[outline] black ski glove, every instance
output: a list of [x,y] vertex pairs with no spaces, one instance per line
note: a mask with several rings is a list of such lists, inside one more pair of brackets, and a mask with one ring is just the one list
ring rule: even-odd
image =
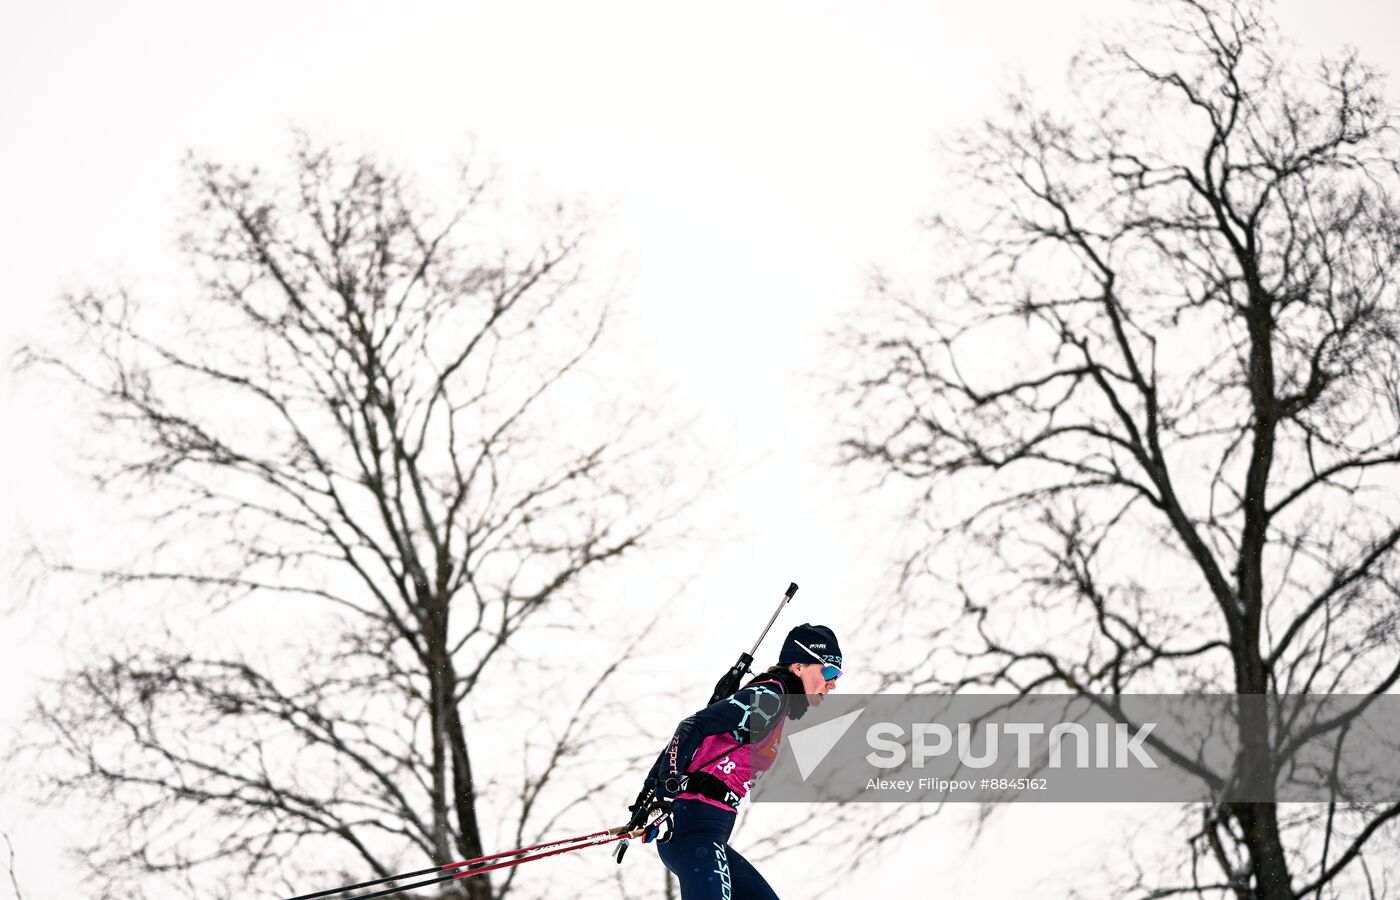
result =
[[628,830],[635,830],[646,825],[648,819],[654,811],[660,810],[665,818],[669,818],[673,796],[680,789],[678,784],[666,784],[655,786],[649,782],[641,791],[632,805],[628,807],[631,816],[628,822]]
[[633,804],[628,807],[630,815],[626,826],[628,831],[633,831],[645,824],[648,813],[655,798],[655,793],[649,781],[639,793]]
[[[649,780],[632,805],[628,807],[631,816],[625,828],[626,835],[644,827],[643,843],[657,842],[664,843],[670,840],[672,835],[671,816],[671,797],[658,798],[657,793]],[[629,842],[625,836],[617,845],[614,858],[620,865]],[[660,810],[663,814],[648,825],[647,819],[653,810]]]

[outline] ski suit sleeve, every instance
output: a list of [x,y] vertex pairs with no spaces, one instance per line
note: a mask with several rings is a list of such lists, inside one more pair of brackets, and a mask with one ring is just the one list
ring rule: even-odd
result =
[[688,769],[696,751],[706,737],[728,733],[738,742],[759,740],[770,732],[779,722],[786,705],[782,687],[778,682],[757,682],[740,690],[730,697],[716,702],[682,721],[649,772],[647,783],[660,796],[672,796]]

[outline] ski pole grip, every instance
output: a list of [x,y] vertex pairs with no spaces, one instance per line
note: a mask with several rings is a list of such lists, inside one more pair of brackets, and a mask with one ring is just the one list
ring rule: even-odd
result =
[[791,582],[784,596],[789,600],[791,600],[799,588],[796,582]]

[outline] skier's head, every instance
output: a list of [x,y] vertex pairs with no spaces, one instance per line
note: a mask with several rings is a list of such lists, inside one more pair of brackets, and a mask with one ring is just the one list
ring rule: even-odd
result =
[[[841,676],[842,654],[834,632],[828,627],[804,623],[792,629],[785,639],[778,661],[779,666],[785,666],[802,680],[805,694],[820,698],[835,688],[835,681]],[[813,704],[820,703],[820,699],[815,699]]]

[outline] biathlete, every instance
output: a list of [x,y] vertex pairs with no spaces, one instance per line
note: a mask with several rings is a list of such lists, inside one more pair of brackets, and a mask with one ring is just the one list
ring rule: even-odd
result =
[[785,639],[777,664],[752,679],[732,696],[720,700],[682,721],[651,769],[637,803],[651,794],[650,807],[670,816],[669,836],[657,837],[660,828],[652,828],[646,840],[656,839],[661,860],[680,882],[682,900],[779,900],[757,869],[728,845],[738,807],[754,779],[769,767],[777,756],[784,719],[800,719],[810,705],[819,705],[841,675],[842,655],[834,632],[825,626],[805,624],[793,628]]

